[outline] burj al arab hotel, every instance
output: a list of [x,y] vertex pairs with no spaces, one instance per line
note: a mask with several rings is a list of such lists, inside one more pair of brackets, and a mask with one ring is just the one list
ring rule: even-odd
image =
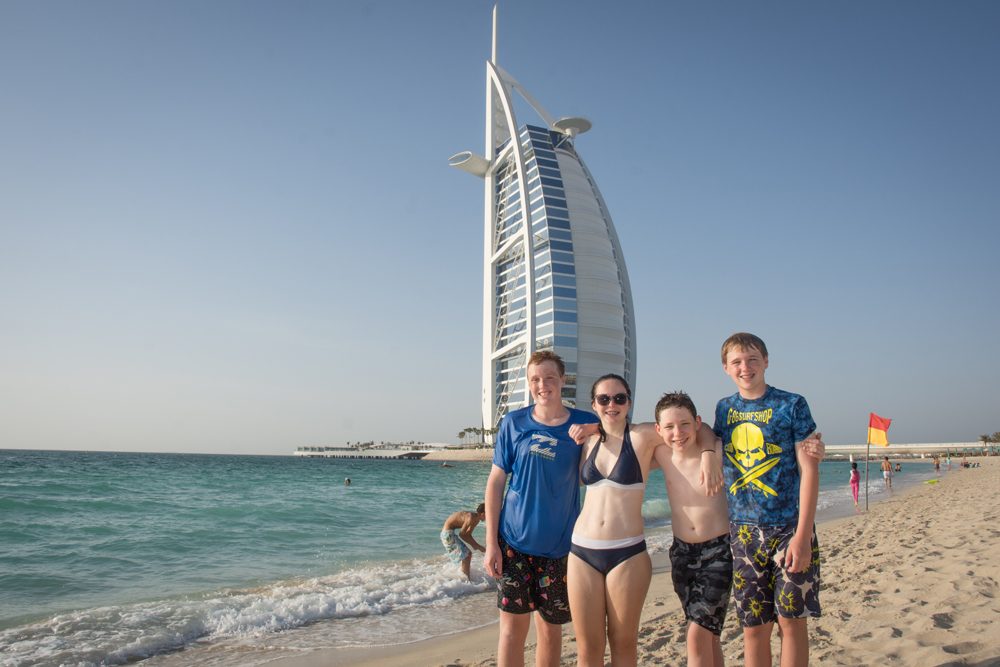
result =
[[[485,157],[466,150],[451,157],[450,164],[484,180],[484,288],[482,417],[485,428],[495,427],[506,413],[531,403],[526,383],[526,359],[537,350],[551,349],[567,363],[563,402],[587,409],[591,384],[604,373],[619,372],[634,386],[636,361],[635,323],[631,292],[625,262],[612,219],[595,182],[575,146],[578,136],[591,128],[591,122],[579,117],[554,118],[509,74],[497,64],[497,21],[494,7],[491,59],[486,63],[486,126]],[[513,108],[516,93],[541,117],[537,124],[520,124]]]

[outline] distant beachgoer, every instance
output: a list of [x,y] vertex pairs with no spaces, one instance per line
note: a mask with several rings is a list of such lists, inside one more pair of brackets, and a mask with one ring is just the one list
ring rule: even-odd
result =
[[344,484],[346,486],[350,486],[351,484],[351,480],[348,476],[346,479],[345,477]]
[[935,456],[934,455],[933,460],[934,469],[937,474],[940,474],[941,466],[941,462],[939,456]]
[[559,665],[562,645],[562,625],[571,621],[566,582],[566,569],[573,527],[579,511],[579,471],[581,448],[569,435],[571,425],[597,422],[596,415],[562,405],[566,369],[561,357],[548,350],[535,352],[528,360],[526,379],[533,405],[509,412],[502,420],[496,438],[492,468],[486,483],[486,548],[484,563],[487,574],[497,579],[497,605],[500,611],[497,663],[502,666],[523,664],[525,644],[533,615],[535,621],[537,665]]
[[856,462],[851,462],[850,481],[850,485],[855,507],[858,507],[859,501],[860,473],[858,470],[858,466]]
[[892,465],[889,461],[888,457],[886,455],[881,464],[881,468],[883,475],[884,483],[886,490],[891,490],[892,486],[892,478],[893,472]]
[[901,463],[897,462],[895,465],[895,472],[901,472]]
[[460,566],[461,570],[468,580],[470,578],[470,566],[472,554],[468,546],[485,553],[485,547],[477,542],[472,535],[472,532],[479,523],[485,519],[485,503],[481,503],[475,511],[457,511],[451,514],[445,521],[440,535],[441,541],[447,554],[453,563]]

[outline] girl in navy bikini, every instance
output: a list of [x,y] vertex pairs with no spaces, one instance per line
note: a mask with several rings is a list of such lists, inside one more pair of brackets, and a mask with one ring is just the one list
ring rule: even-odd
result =
[[[605,648],[610,640],[611,662],[616,666],[636,665],[638,630],[641,611],[651,578],[651,563],[646,547],[641,510],[646,483],[656,447],[665,445],[651,424],[629,425],[628,415],[632,405],[630,388],[622,376],[610,374],[598,379],[592,388],[592,408],[601,421],[598,433],[590,436],[582,446],[581,482],[587,487],[584,503],[574,528],[567,570],[570,606],[578,645],[578,664],[604,666]],[[714,446],[715,436],[708,427],[699,436],[699,444],[708,447]],[[593,434],[593,428],[574,426],[569,435]],[[718,457],[705,462],[705,466],[718,466]]]

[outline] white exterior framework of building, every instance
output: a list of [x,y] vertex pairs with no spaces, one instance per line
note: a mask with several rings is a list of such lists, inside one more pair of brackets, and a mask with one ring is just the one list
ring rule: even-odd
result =
[[[537,350],[551,349],[563,359],[567,368],[563,402],[587,408],[591,384],[600,376],[612,372],[622,374],[634,387],[636,358],[634,313],[628,276],[617,234],[601,194],[574,145],[576,136],[592,126],[583,118],[554,119],[496,61],[496,11],[494,7],[492,56],[486,64],[486,158],[467,151],[452,156],[450,164],[482,178],[485,183],[484,222],[483,423],[486,428],[496,427],[506,413],[531,403],[525,377],[527,358]],[[513,108],[515,91],[538,113],[545,125],[519,125]]]

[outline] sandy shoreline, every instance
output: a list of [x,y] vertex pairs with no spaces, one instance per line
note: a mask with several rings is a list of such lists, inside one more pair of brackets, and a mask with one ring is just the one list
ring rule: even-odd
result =
[[[958,469],[942,475],[939,483],[918,485],[872,506],[868,513],[820,523],[818,530],[822,550],[823,586],[821,597],[824,616],[810,623],[811,663],[829,665],[1000,666],[1000,634],[989,628],[1000,619],[1000,529],[997,506],[1000,499],[1000,458],[975,458],[982,468]],[[321,650],[268,663],[276,667],[310,667],[352,665],[363,667],[417,666],[488,667],[495,665],[496,624],[406,645],[346,650]],[[639,650],[640,664],[685,665],[683,617],[671,585],[663,553],[655,555],[653,580],[643,611]],[[742,637],[732,612],[723,635],[723,648],[728,664],[742,664]],[[562,665],[575,665],[576,649],[571,626],[566,627]],[[492,595],[483,595],[483,604],[493,604]],[[529,640],[529,665],[534,660]]]

